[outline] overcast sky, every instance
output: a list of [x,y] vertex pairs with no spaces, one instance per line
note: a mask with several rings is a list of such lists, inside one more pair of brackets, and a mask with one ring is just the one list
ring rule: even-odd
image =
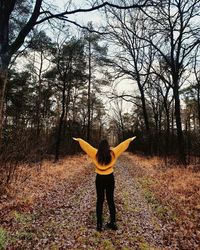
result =
[[[77,21],[82,24],[86,24],[85,25],[90,21],[94,22],[95,23],[100,23],[103,21],[101,15],[100,17],[99,11],[91,11],[93,12],[83,13],[79,13],[75,15],[70,15],[69,18]],[[80,8],[84,8],[91,7],[88,3],[88,1],[82,0],[72,0],[71,3],[72,3],[71,6],[73,7],[69,8],[72,10],[76,8],[74,7]],[[64,7],[68,1],[64,0],[48,0],[54,3],[55,5],[60,6],[58,7],[62,10],[66,9]]]

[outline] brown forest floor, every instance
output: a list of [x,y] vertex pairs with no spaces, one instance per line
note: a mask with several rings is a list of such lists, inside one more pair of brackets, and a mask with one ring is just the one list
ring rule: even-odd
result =
[[[137,156],[125,154],[119,159],[115,169],[116,186],[115,195],[117,214],[117,223],[120,228],[116,231],[104,229],[102,233],[96,232],[95,205],[96,201],[94,168],[86,156],[69,157],[56,164],[45,162],[40,169],[22,168],[20,176],[13,186],[9,195],[2,197],[0,205],[0,250],[3,241],[7,245],[6,249],[87,249],[118,250],[138,249],[142,250],[175,249],[199,249],[200,241],[199,221],[200,197],[200,174],[187,169],[174,168],[166,169],[160,159],[147,159]],[[106,202],[104,208],[104,224],[110,219]]]

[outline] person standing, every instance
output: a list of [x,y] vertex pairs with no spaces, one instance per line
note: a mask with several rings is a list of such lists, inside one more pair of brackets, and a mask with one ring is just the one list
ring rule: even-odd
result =
[[122,142],[117,146],[112,148],[109,145],[108,141],[105,139],[99,142],[98,150],[92,146],[87,142],[80,138],[73,138],[74,140],[79,142],[80,146],[85,153],[91,158],[95,166],[96,178],[95,184],[96,184],[97,201],[96,204],[97,228],[97,231],[102,231],[102,217],[104,198],[106,193],[106,197],[109,209],[110,215],[110,221],[107,225],[107,227],[113,230],[117,230],[116,219],[116,212],[114,199],[114,195],[115,181],[113,171],[114,173],[114,166],[118,157],[127,149],[129,145],[136,137],[132,137]]

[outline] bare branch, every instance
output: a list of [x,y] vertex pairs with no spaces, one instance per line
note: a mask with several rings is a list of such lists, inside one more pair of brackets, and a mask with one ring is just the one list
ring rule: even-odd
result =
[[63,16],[65,17],[60,17],[57,19],[63,20],[67,22],[71,23],[80,28],[84,30],[86,30],[90,32],[91,33],[95,33],[101,35],[106,35],[110,34],[106,32],[101,32],[97,30],[91,29],[89,27],[81,25],[78,23],[72,20],[69,20],[67,17]]
[[63,12],[58,14],[54,14],[49,11],[44,11],[39,14],[42,15],[44,14],[49,15],[44,18],[41,18],[43,19],[37,21],[36,24],[42,23],[43,22],[49,19],[56,18],[58,18],[62,16],[68,15],[85,12],[89,12],[97,10],[107,6],[110,7],[120,9],[126,9],[141,8],[145,7],[152,6],[152,4],[146,4],[150,1],[148,0],[147,0],[143,3],[145,4],[134,4],[127,6],[122,6],[114,4],[107,2],[107,1],[99,5],[91,7],[92,8],[81,9],[77,9],[70,11],[67,10]]
[[29,20],[19,33],[17,37],[13,43],[10,47],[9,52],[10,55],[14,54],[21,46],[23,43],[26,37],[34,26],[35,26],[36,21],[39,15],[42,2],[42,0],[37,0],[35,4],[35,6],[32,14]]

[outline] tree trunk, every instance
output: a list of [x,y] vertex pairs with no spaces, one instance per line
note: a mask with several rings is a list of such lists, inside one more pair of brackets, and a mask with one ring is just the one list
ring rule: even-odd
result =
[[40,137],[41,127],[41,108],[42,98],[41,94],[42,88],[42,75],[43,59],[43,52],[41,52],[40,55],[40,63],[38,77],[38,91],[36,110],[36,136],[38,141]]
[[145,126],[147,133],[148,133],[150,129],[149,126],[148,113],[147,115],[146,104],[145,97],[143,87],[138,84],[139,89],[140,91],[142,106],[143,114],[144,118]]
[[158,118],[158,114],[155,110],[154,116],[155,126],[155,130],[154,135],[155,135],[153,139],[153,151],[155,152],[152,152],[156,155],[159,155],[159,145],[158,147],[159,141],[159,134],[158,129],[159,125],[158,125],[159,123]]
[[2,131],[3,127],[4,111],[4,103],[5,89],[7,81],[7,70],[0,70],[0,144],[1,146],[2,138]]
[[181,116],[181,111],[180,104],[179,91],[178,82],[176,81],[174,81],[174,88],[173,88],[175,104],[175,116],[177,132],[178,144],[178,157],[179,163],[184,164],[186,164],[186,155],[185,151],[184,138],[182,129]]
[[146,103],[144,91],[141,85],[139,83],[138,86],[140,91],[142,106],[143,115],[145,124],[146,134],[145,132],[147,139],[147,152],[148,154],[152,154],[152,148],[153,142],[152,144],[152,139],[149,123],[148,115],[146,107]]
[[91,104],[91,43],[89,39],[89,68],[88,83],[88,117],[87,132],[87,140],[89,143],[90,139],[90,126],[91,118],[90,120],[91,110],[90,112],[91,106],[90,108]]
[[170,134],[170,116],[168,108],[166,106],[165,110],[166,114],[166,147],[165,152],[167,156],[169,153],[169,148]]
[[65,82],[63,87],[62,94],[62,108],[61,115],[59,121],[58,131],[56,141],[55,156],[55,161],[58,161],[59,157],[60,145],[61,136],[63,124],[63,122],[65,114],[65,101],[66,97],[65,94],[66,88],[66,84]]
[[4,104],[5,90],[7,82],[8,68],[10,57],[8,52],[8,48],[9,42],[8,44],[9,35],[8,37],[9,27],[9,16],[11,12],[14,7],[15,1],[0,1],[0,146],[2,142],[2,138],[3,118]]
[[199,131],[200,129],[200,82],[198,82],[197,89],[197,100],[198,114],[198,119]]

